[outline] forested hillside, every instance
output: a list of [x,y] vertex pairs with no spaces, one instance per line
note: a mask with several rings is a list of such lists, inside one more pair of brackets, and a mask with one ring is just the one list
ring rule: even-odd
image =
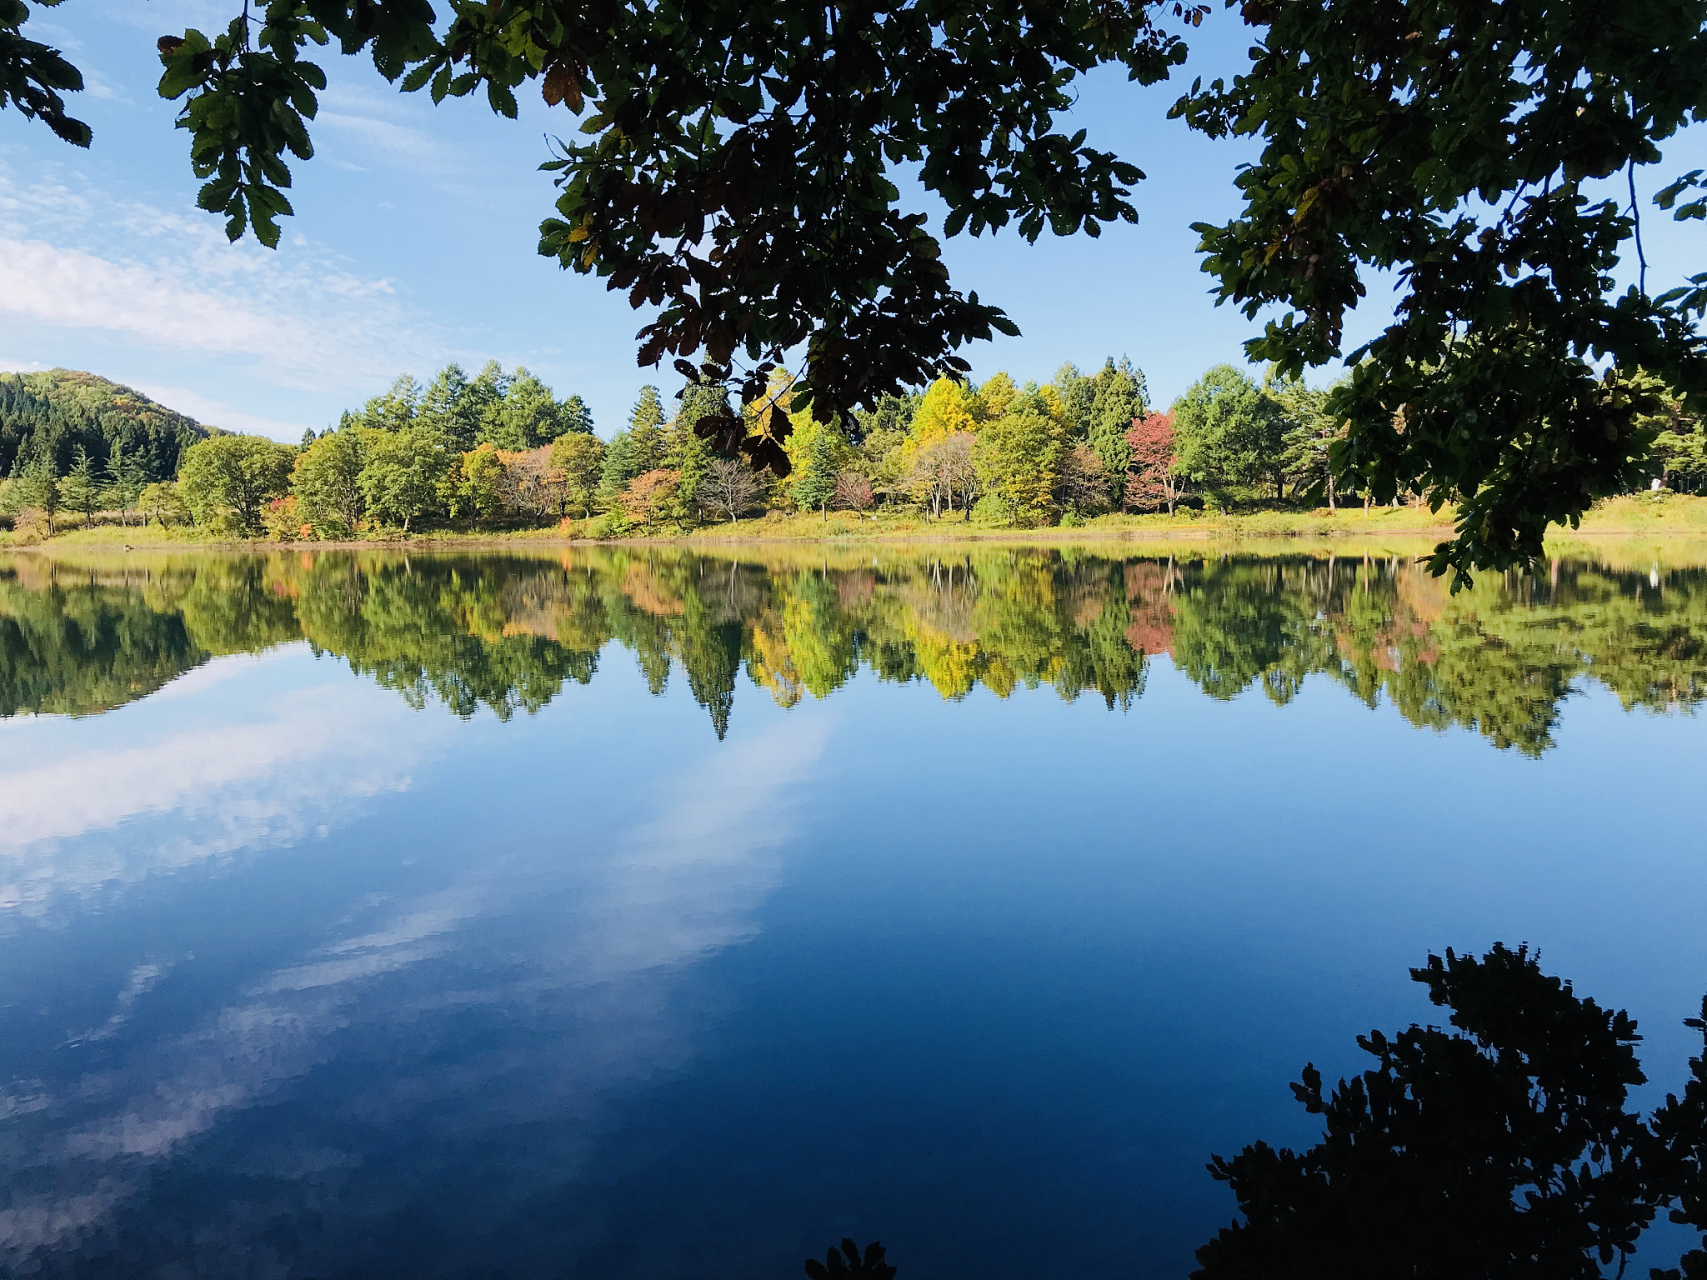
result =
[[150,481],[171,479],[176,473],[181,450],[214,432],[189,417],[162,406],[137,390],[82,371],[55,369],[42,372],[0,374],[0,475],[16,475],[49,456],[58,476],[70,471],[80,445],[98,468],[105,467],[115,447],[122,448],[125,457],[141,461]]

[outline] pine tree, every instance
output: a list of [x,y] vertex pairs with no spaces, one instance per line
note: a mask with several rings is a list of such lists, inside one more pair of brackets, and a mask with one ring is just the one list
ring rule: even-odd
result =
[[443,367],[426,389],[421,398],[420,416],[429,421],[455,450],[465,452],[473,448],[479,439],[485,401],[474,390],[474,386],[461,366],[453,362]]
[[149,482],[148,468],[140,456],[126,450],[121,442],[115,445],[107,463],[107,499],[121,512],[121,518],[128,524],[127,514],[138,505],[142,492]]
[[1118,507],[1123,501],[1122,485],[1131,459],[1131,451],[1126,437],[1135,420],[1141,419],[1146,412],[1145,381],[1143,373],[1134,368],[1124,356],[1118,365],[1110,357],[1095,379],[1096,387],[1086,419],[1086,442],[1102,461],[1104,472],[1112,481],[1111,499]]
[[816,422],[806,412],[795,417],[793,433],[789,441],[788,452],[794,463],[793,477],[790,484],[790,495],[802,510],[822,509],[827,520],[827,504],[834,492],[839,463],[839,427]]
[[101,488],[96,478],[93,463],[85,449],[79,445],[74,456],[73,464],[60,484],[59,495],[65,506],[84,514],[86,525],[92,524],[93,514],[100,504]]
[[1096,390],[1096,378],[1086,378],[1073,363],[1069,362],[1059,367],[1052,384],[1061,401],[1064,419],[1070,440],[1084,439],[1087,431],[1091,406]]
[[631,481],[642,472],[636,464],[632,432],[625,430],[617,433],[608,444],[604,456],[598,492],[599,501],[607,505],[612,504]]
[[591,411],[579,395],[571,394],[559,404],[559,419],[563,434],[576,433],[592,434],[594,430],[594,423]]
[[670,426],[665,465],[679,473],[679,497],[684,506],[700,508],[699,495],[712,456],[709,442],[697,434],[696,425],[703,417],[729,415],[731,411],[724,387],[704,384],[690,384],[682,393],[679,406]]
[[645,385],[631,414],[629,430],[635,475],[664,467],[667,449],[664,426],[666,420],[658,388],[651,385]]

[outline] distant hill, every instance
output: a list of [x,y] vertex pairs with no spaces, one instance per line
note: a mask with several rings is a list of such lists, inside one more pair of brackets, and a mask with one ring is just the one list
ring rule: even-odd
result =
[[79,444],[103,467],[114,446],[122,444],[127,454],[145,458],[151,479],[168,479],[176,473],[180,451],[214,431],[193,419],[162,406],[137,390],[85,372],[53,368],[44,372],[0,373],[0,476],[9,475],[46,453],[52,456],[61,474],[71,466]]

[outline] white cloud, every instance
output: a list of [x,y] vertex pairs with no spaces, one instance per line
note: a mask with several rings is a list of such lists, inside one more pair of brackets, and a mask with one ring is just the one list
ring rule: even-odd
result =
[[[18,1109],[29,1122],[13,1142],[21,1163],[52,1174],[59,1193],[30,1197],[0,1215],[0,1259],[16,1264],[97,1230],[125,1197],[115,1176],[134,1175],[129,1194],[144,1192],[150,1164],[182,1155],[191,1140],[333,1058],[350,1036],[389,1036],[388,1021],[406,1019],[415,1048],[370,1098],[346,1098],[342,1106],[371,1124],[399,1120],[408,1108],[427,1108],[449,1088],[460,1098],[483,1096],[512,1123],[587,1113],[606,1087],[687,1057],[692,1043],[669,992],[680,969],[754,934],[758,909],[778,876],[782,849],[793,832],[786,794],[816,766],[829,730],[824,718],[793,717],[748,744],[724,748],[671,784],[660,779],[661,812],[608,848],[541,849],[482,859],[457,883],[397,905],[388,915],[279,968],[191,1032],[129,1047],[125,1069],[59,1089],[31,1080]],[[498,1052],[443,1067],[421,1046],[435,1034],[434,1015],[475,1003],[511,1007],[524,1017],[550,1017],[565,1048],[554,1054]],[[493,969],[459,954],[459,935],[476,921],[496,921],[517,948],[532,942],[531,956]],[[436,959],[451,970],[410,984],[406,1000],[384,983]],[[531,918],[549,896],[543,937]],[[478,1108],[464,1120],[435,1123],[482,1124]]]
[[47,164],[42,178],[24,183],[0,162],[0,316],[30,329],[47,327],[107,336],[157,349],[233,361],[258,380],[295,390],[369,390],[404,367],[428,368],[447,355],[448,346],[425,316],[404,304],[392,280],[363,275],[298,235],[288,250],[273,252],[251,242],[228,243],[220,220],[198,211],[167,210],[101,190],[73,169]]
[[[0,911],[35,917],[52,916],[81,898],[247,848],[279,846],[303,838],[331,814],[379,792],[407,788],[412,766],[445,729],[441,718],[425,720],[386,690],[340,682],[295,689],[288,702],[250,723],[232,726],[208,725],[144,741],[128,748],[80,751],[39,763],[0,769]],[[361,744],[370,734],[392,734],[415,749],[374,758]],[[242,667],[252,659],[216,659],[203,672],[229,665]],[[208,688],[205,682],[180,694],[188,698]],[[123,826],[123,839],[102,836]],[[397,721],[415,722],[403,733]]]
[[314,425],[306,421],[283,420],[245,413],[186,388],[148,384],[136,384],[136,388],[160,403],[194,418],[204,424],[242,433],[265,435],[277,440],[295,443],[299,440],[305,428]]
[[321,127],[329,126],[351,135],[365,144],[386,154],[390,159],[407,167],[423,169],[430,172],[442,172],[446,165],[445,148],[427,133],[421,130],[368,116],[323,111],[316,117],[315,124]]

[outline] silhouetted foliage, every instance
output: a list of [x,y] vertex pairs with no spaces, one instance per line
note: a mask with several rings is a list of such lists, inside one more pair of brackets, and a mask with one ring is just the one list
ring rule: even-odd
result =
[[805,1271],[810,1280],[837,1280],[842,1277],[870,1278],[870,1280],[892,1280],[896,1273],[896,1268],[886,1262],[883,1246],[877,1242],[866,1245],[863,1255],[851,1239],[844,1238],[839,1251],[833,1248],[826,1253],[825,1263],[820,1264],[814,1259],[805,1260]]
[[1322,1075],[1310,1064],[1293,1093],[1327,1127],[1322,1142],[1302,1154],[1255,1143],[1230,1160],[1214,1157],[1212,1176],[1231,1185],[1245,1216],[1199,1250],[1198,1280],[1329,1280],[1368,1276],[1600,1278],[1602,1265],[1628,1256],[1668,1190],[1664,1148],[1628,1105],[1628,1088],[1646,1082],[1635,1056],[1636,1023],[1624,1013],[1607,1011],[1541,970],[1534,954],[1497,945],[1482,960],[1448,951],[1411,972],[1458,1031],[1415,1026],[1390,1038],[1377,1030],[1357,1041],[1379,1064],[1324,1095]]

